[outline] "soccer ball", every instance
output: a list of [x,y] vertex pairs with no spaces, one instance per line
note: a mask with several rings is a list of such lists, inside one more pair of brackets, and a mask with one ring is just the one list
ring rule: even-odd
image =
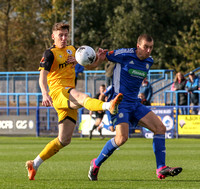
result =
[[96,58],[96,54],[93,48],[89,46],[87,46],[85,45],[80,47],[76,50],[75,57],[76,60],[80,65],[85,66],[92,64],[94,61],[95,63]]

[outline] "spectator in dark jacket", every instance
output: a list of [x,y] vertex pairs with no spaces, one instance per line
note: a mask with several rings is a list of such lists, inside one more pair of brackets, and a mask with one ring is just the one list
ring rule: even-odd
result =
[[143,93],[139,93],[138,95],[138,99],[139,97],[141,99],[141,103],[147,106],[150,106],[150,102],[148,102],[145,98],[145,94]]
[[[181,72],[178,72],[175,77],[174,83],[172,85],[172,89],[171,89],[172,91],[185,90],[185,88],[187,81],[184,76]],[[178,105],[183,106],[183,105],[187,105],[187,93],[178,93]],[[181,113],[182,115],[186,115],[187,114],[186,110],[188,110],[184,107],[181,108]]]
[[[199,97],[198,93],[194,93],[195,90],[198,90],[199,86],[199,78],[193,73],[195,72],[190,72],[189,74],[189,78],[186,85],[186,89],[190,94],[190,102],[195,106],[197,106],[199,102]],[[192,114],[198,114],[198,108],[193,108],[193,110]]]
[[148,102],[146,103],[150,105],[151,103],[151,99],[153,91],[151,86],[150,82],[148,82],[147,78],[144,78],[144,79],[141,85],[139,92],[139,94],[142,93],[144,93],[146,101]]
[[105,64],[105,68],[106,74],[105,72],[106,80],[106,87],[107,87],[111,85],[112,85],[113,70],[115,66],[115,63],[109,61]]
[[76,64],[75,69],[75,87],[77,85],[77,81],[79,73],[83,73],[84,69],[85,68],[81,65],[79,64]]

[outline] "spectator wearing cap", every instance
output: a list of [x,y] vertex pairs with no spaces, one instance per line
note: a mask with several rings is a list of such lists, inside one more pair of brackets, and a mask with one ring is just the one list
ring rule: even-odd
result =
[[[194,93],[194,91],[199,89],[199,79],[195,74],[195,73],[191,71],[189,74],[189,76],[188,80],[186,84],[186,89],[190,94],[190,102],[195,106],[197,106],[199,102],[199,97],[198,93]],[[198,108],[193,108],[193,110],[192,114],[198,114]]]

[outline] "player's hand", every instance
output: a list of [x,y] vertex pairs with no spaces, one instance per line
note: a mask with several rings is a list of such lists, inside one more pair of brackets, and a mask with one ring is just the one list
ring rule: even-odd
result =
[[97,57],[99,61],[104,61],[106,58],[106,53],[109,51],[107,49],[103,49],[99,48],[97,53]]
[[69,54],[67,61],[67,63],[72,64],[73,64],[72,67],[72,68],[76,66],[77,62],[75,58],[76,57],[74,57],[70,55]]
[[52,98],[48,95],[43,95],[43,98],[42,105],[46,107],[53,106]]

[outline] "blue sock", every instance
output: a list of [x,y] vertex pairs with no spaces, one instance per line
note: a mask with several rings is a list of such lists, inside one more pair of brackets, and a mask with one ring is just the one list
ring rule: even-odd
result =
[[153,140],[153,150],[155,154],[157,166],[157,169],[161,167],[165,166],[165,157],[166,153],[165,142],[165,135],[161,134],[156,134],[158,135],[154,135]]
[[102,163],[115,151],[118,147],[115,142],[113,137],[112,139],[111,139],[106,143],[98,157],[95,161],[95,163],[97,166],[101,166]]
[[108,125],[104,124],[103,127],[104,128],[110,131],[110,129],[109,129],[111,125],[110,124]]

